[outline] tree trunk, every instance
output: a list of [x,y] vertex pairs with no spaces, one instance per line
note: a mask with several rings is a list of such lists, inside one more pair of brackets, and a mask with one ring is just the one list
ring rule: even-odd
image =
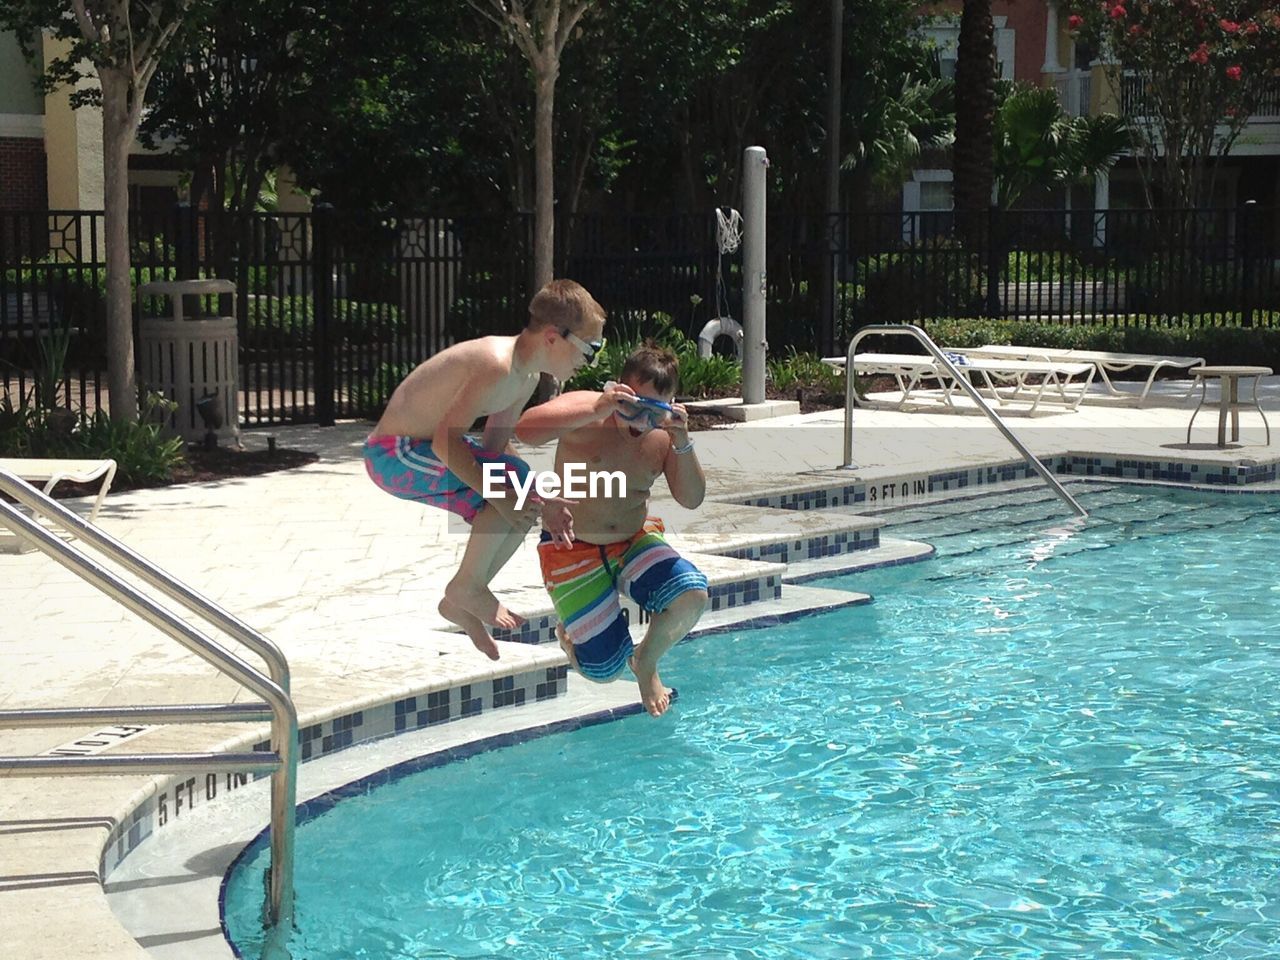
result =
[[134,134],[128,104],[129,78],[120,71],[103,67],[99,71],[102,92],[104,169],[104,242],[106,257],[107,375],[111,419],[118,422],[136,422],[138,414],[131,299],[129,232],[128,153]]
[[993,180],[993,128],[995,104],[995,77],[996,65],[991,0],[964,0],[960,26],[955,80],[956,126],[953,156],[953,193],[956,212],[963,215],[987,210],[991,203]]
[[553,141],[554,99],[558,60],[553,51],[544,51],[542,62],[537,65],[536,75],[535,130],[535,213],[533,290],[539,290],[554,277],[554,216]]
[[826,254],[823,259],[823,274],[821,282],[821,328],[825,332],[818,343],[824,352],[834,352],[843,342],[844,331],[840,330],[837,315],[837,264],[840,202],[839,198],[841,145],[843,26],[843,0],[830,0],[829,12],[830,18],[826,147],[826,170],[824,204],[824,235]]

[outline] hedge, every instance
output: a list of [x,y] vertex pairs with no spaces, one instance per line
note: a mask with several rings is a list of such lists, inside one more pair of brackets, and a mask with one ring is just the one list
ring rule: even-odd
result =
[[[244,326],[247,344],[255,346],[302,345],[310,342],[314,326],[314,302],[312,297],[304,295],[288,295],[281,297],[253,295],[248,297]],[[332,304],[336,335],[350,343],[365,343],[394,338],[406,325],[400,308],[391,304],[335,299]]]

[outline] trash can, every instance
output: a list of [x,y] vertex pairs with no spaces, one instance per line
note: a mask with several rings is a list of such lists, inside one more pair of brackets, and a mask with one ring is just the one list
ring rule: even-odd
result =
[[[165,426],[187,440],[203,440],[212,446],[220,438],[230,437],[239,444],[238,336],[234,308],[235,283],[225,280],[210,279],[154,282],[138,286],[140,374],[144,389],[159,393],[176,404],[176,408],[166,419]],[[184,301],[189,297],[203,298],[210,296],[224,297],[230,303],[230,316],[184,315]],[[147,308],[157,298],[168,298],[171,310],[164,316],[148,316]]]

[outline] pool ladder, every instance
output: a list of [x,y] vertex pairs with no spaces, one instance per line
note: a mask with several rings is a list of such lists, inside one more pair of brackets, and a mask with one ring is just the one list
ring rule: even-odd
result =
[[[10,472],[0,468],[0,490],[33,511],[30,517],[8,502],[0,501],[0,522],[30,544],[260,697],[260,702],[110,707],[85,707],[0,710],[0,728],[34,728],[124,723],[207,723],[271,721],[270,752],[231,753],[113,754],[102,756],[0,756],[0,777],[153,774],[198,770],[213,773],[271,773],[271,859],[265,917],[267,925],[287,932],[293,920],[293,877],[298,728],[296,711],[289,694],[289,664],[274,644],[223,609]],[[148,584],[249,648],[266,662],[269,676],[198,630],[34,519],[42,514]]]
[[966,393],[1058,497],[1062,499],[1078,517],[1088,517],[1087,512],[1066,490],[1060,482],[1013,432],[979,392],[921,327],[911,324],[874,324],[861,327],[851,340],[846,355],[846,392],[844,412],[844,454],[842,468],[851,468],[853,464],[853,409],[858,396],[855,386],[855,354],[858,343],[867,335],[910,335],[920,342],[951,379]]

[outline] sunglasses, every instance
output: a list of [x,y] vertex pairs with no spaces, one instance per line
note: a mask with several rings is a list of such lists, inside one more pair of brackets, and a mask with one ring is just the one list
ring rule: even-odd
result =
[[563,328],[559,331],[562,337],[574,345],[584,356],[589,366],[593,366],[598,362],[599,356],[606,343],[604,339],[597,341],[588,342],[574,334],[567,328]]
[[630,414],[625,413],[620,410],[615,414],[624,421],[633,422],[643,417],[648,419],[650,428],[655,428],[659,426],[675,413],[674,409],[669,403],[645,397],[638,396],[626,398],[625,402],[636,407],[635,412]]

